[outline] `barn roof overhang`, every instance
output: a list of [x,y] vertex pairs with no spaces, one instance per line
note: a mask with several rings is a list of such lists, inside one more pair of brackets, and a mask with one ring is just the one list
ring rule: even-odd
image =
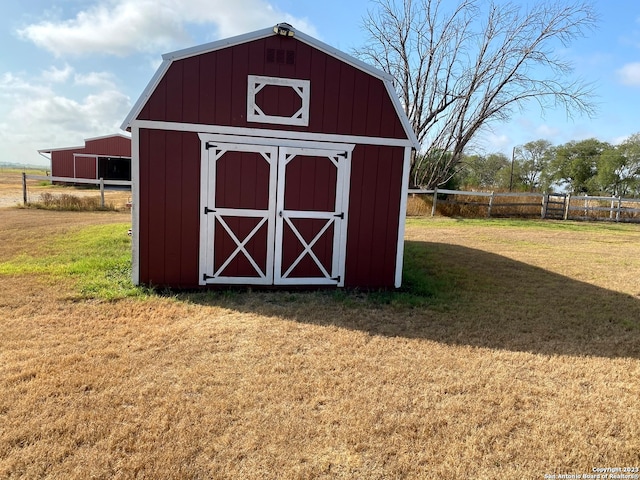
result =
[[[129,130],[132,123],[138,116],[173,62],[195,56],[276,35],[272,26],[261,30],[208,43],[164,54],[162,63],[121,125],[122,130]],[[393,85],[393,77],[385,72],[298,30],[295,30],[294,38],[338,59],[383,81],[388,94],[392,101],[397,115],[401,122],[408,139],[416,150],[420,150],[420,144],[415,133],[412,128],[403,108]]]
[[85,148],[84,144],[81,146],[65,147],[41,149],[37,150],[38,153],[51,153],[57,151],[66,151],[81,150]]
[[37,150],[38,153],[51,153],[55,151],[63,151],[82,150],[86,148],[86,143],[89,141],[101,140],[109,138],[120,137],[125,138],[123,139],[131,140],[131,136],[129,134],[121,133],[111,134],[102,136],[87,138],[84,140],[85,144],[81,146],[62,147],[41,149]]

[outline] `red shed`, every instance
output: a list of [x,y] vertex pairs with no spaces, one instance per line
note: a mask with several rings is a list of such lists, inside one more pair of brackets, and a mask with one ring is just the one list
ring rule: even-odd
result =
[[121,134],[110,135],[85,139],[85,145],[83,146],[47,149],[37,150],[42,154],[46,153],[50,154],[51,166],[51,175],[55,177],[63,177],[83,179],[126,180],[131,181],[131,137]]
[[404,226],[410,155],[419,146],[388,75],[283,23],[275,27],[164,55],[163,62],[121,127],[132,131],[133,213],[133,282],[182,288],[219,284],[294,285],[326,285],[373,288],[400,287],[402,274]]

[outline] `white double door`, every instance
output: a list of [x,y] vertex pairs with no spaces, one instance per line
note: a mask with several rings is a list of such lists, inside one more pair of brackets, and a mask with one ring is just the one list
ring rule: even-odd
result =
[[275,141],[267,140],[260,144],[220,141],[212,140],[203,141],[201,189],[200,284],[325,285],[344,286],[347,217],[351,153],[354,145],[330,144],[315,142],[289,142],[286,147],[277,145]]

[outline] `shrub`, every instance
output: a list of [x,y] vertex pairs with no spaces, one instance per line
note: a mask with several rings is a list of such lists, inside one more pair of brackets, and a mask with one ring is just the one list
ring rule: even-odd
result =
[[113,204],[109,203],[102,207],[100,203],[100,197],[79,197],[74,195],[66,194],[55,195],[46,192],[41,194],[38,202],[32,202],[28,204],[31,207],[52,210],[77,211],[87,211],[108,210],[113,211],[117,210]]

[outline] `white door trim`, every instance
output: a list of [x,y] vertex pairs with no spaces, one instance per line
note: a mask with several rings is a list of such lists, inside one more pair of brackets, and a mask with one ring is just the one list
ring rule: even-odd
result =
[[[200,252],[199,284],[273,284],[273,252],[275,212],[276,205],[275,201],[277,158],[278,147],[259,145],[204,141],[201,146],[200,245]],[[215,203],[216,163],[226,153],[231,151],[259,153],[269,165],[269,196],[267,210],[218,208]],[[263,272],[244,247],[266,221],[267,227],[267,243],[265,271]],[[215,227],[218,221],[236,244],[236,248],[232,254],[226,258],[218,269],[214,271],[215,259]],[[221,275],[225,268],[239,254],[244,255],[256,271],[258,277],[232,277]],[[239,239],[228,226],[225,220],[226,216],[260,218],[257,225],[244,239]]]
[[[345,144],[207,134],[200,133],[201,145],[200,214],[199,285],[222,284],[331,285],[344,286],[351,157],[355,144]],[[257,152],[261,154],[270,165],[269,180],[269,206],[267,210],[215,208],[216,161],[229,151]],[[286,218],[277,216],[284,203],[286,154],[292,154],[289,159],[299,155],[306,155],[327,157],[337,168],[335,209],[331,212],[297,211],[286,211]],[[281,272],[283,227],[286,221],[305,249],[295,263],[299,262],[305,255],[309,255],[316,263],[325,276],[321,278],[287,278],[295,265],[290,266],[286,272]],[[262,272],[243,247],[265,222],[267,223],[267,253],[266,272]],[[214,273],[215,221],[220,223],[236,244],[236,249]],[[334,225],[332,272],[327,272],[313,252],[313,246],[330,225]],[[319,234],[307,244],[287,218],[311,218],[326,219],[327,223]],[[244,239],[240,239],[230,232],[224,221],[225,215],[261,218],[257,227]],[[236,255],[245,255],[256,271],[258,277],[225,277],[220,274]]]
[[[302,284],[307,285],[331,285],[344,286],[344,280],[346,253],[346,233],[348,216],[343,200],[348,197],[349,184],[344,177],[350,173],[351,154],[352,149],[340,149],[329,143],[322,148],[292,147],[280,147],[278,157],[278,173],[276,233],[275,245],[274,280],[275,284],[288,285]],[[334,208],[330,211],[297,211],[285,209],[286,177],[286,166],[294,157],[307,155],[327,158],[337,169]],[[289,227],[303,247],[302,251],[294,262],[284,272],[282,264],[283,242],[285,223]],[[332,252],[331,271],[327,271],[312,250],[313,246],[332,225],[334,229]],[[290,218],[309,218],[326,220],[325,224],[311,241],[307,242],[292,223]],[[307,255],[313,260],[322,273],[324,277],[301,278],[288,276],[299,262]]]

